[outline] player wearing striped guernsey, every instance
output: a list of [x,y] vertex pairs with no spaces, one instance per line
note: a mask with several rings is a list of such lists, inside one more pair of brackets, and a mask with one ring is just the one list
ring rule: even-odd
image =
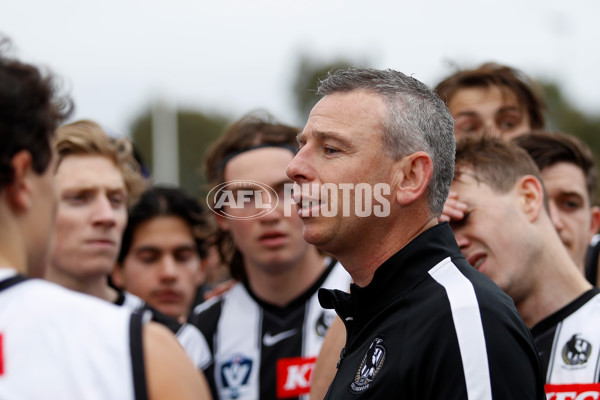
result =
[[[312,110],[305,127],[298,137],[300,148],[286,172],[302,188],[298,211],[304,225],[304,239],[337,257],[354,281],[349,294],[337,291],[320,291],[320,301],[325,308],[334,307],[346,326],[347,340],[336,374],[325,399],[389,399],[544,399],[539,363],[532,340],[509,297],[487,278],[470,267],[460,252],[447,223],[438,223],[453,177],[455,147],[452,116],[439,97],[419,81],[393,70],[347,69],[331,75],[321,82],[318,91],[323,97]],[[364,196],[344,196],[341,190],[348,187],[371,188],[384,187],[383,198],[373,195],[372,202],[365,201]],[[314,186],[341,189],[337,196],[315,196]],[[365,213],[365,204],[374,205],[376,201],[385,206],[386,213],[374,207],[371,213]],[[335,209],[351,211],[327,216],[320,211]]]
[[[236,183],[223,195],[232,194],[234,199],[245,193],[250,195],[240,207],[230,202],[222,208],[213,203],[219,228],[217,245],[233,275],[239,282],[220,298],[201,304],[195,311],[194,322],[205,335],[210,346],[213,363],[205,371],[213,390],[214,397],[222,399],[306,399],[309,393],[312,369],[324,336],[335,314],[330,310],[324,310],[318,305],[317,290],[321,287],[347,289],[351,278],[340,266],[303,240],[301,223],[291,203],[286,203],[286,189],[292,183],[284,172],[296,149],[295,137],[298,130],[257,116],[247,116],[233,125],[213,147],[206,158],[207,173],[210,182],[217,186],[232,181]],[[271,212],[262,215],[266,205]]]
[[538,168],[524,150],[513,143],[487,139],[487,140],[458,142],[456,158],[456,177],[451,189],[457,192],[459,200],[467,204],[468,208],[462,220],[451,222],[458,243],[469,262],[489,277],[512,298],[525,324],[530,328],[539,354],[548,397],[552,399],[574,399],[585,392],[592,398],[600,396],[599,374],[600,326],[596,321],[600,308],[600,293],[581,274],[553,226]]
[[0,148],[0,219],[2,226],[0,233],[0,399],[36,399],[40,398],[63,399],[210,399],[204,382],[173,337],[164,327],[151,323],[144,324],[140,316],[101,300],[73,292],[40,279],[28,279],[23,276],[42,277],[46,266],[56,212],[55,173],[57,159],[52,150],[53,135],[58,123],[68,116],[68,104],[56,96],[52,79],[44,76],[34,67],[6,57],[5,43],[0,43],[0,128],[3,144]]

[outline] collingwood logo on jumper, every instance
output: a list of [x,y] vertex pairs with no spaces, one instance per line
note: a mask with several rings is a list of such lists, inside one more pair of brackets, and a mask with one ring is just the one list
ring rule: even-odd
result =
[[562,352],[562,358],[567,366],[581,366],[587,362],[592,350],[591,344],[586,340],[579,337],[576,333],[571,338],[563,347]]
[[316,322],[315,327],[316,334],[320,337],[324,337],[327,331],[331,325],[335,317],[335,313],[331,312],[322,311],[319,317]]
[[252,360],[241,355],[235,355],[228,361],[222,364],[221,369],[221,379],[224,387],[230,391],[230,398],[235,399],[239,397],[241,388],[247,384],[251,373],[253,363]]
[[386,355],[386,350],[384,346],[383,339],[375,338],[369,347],[359,366],[358,370],[355,375],[354,379],[350,386],[351,390],[358,392],[362,392],[368,389],[376,376],[381,369],[384,363]]

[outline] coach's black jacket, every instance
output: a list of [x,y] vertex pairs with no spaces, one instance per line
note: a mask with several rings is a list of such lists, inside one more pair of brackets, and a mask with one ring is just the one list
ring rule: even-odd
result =
[[398,399],[409,400],[494,399],[519,400],[530,399],[541,400],[545,398],[539,363],[531,336],[521,319],[511,299],[490,280],[471,266],[461,254],[449,225],[443,222],[421,234],[378,268],[371,283],[363,288],[352,284],[350,294],[335,290],[320,290],[319,299],[324,308],[334,308],[345,323],[347,331],[347,341],[340,360],[337,373],[325,399]]

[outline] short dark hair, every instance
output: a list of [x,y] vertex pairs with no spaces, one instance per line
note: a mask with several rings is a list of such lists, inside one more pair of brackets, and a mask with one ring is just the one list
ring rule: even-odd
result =
[[[498,193],[505,193],[512,189],[517,181],[523,176],[532,175],[542,182],[540,171],[532,159],[524,149],[509,141],[494,137],[483,136],[479,138],[467,138],[461,139],[457,142],[455,176],[455,180],[460,178],[467,168],[477,181],[484,183]],[[547,203],[546,196],[544,196],[546,205]]]
[[274,117],[267,113],[262,114],[254,113],[245,116],[232,124],[218,140],[211,145],[207,152],[205,159],[205,167],[207,180],[211,185],[223,183],[225,162],[230,155],[243,151],[256,146],[268,144],[275,145],[287,145],[297,149],[298,145],[296,137],[301,129],[277,122]]
[[590,149],[583,141],[572,135],[559,132],[539,131],[535,131],[512,139],[515,143],[526,150],[533,159],[540,170],[558,163],[563,162],[571,163],[580,168],[585,176],[587,191],[591,202],[595,202],[597,186],[597,174],[596,167],[593,155]]
[[487,62],[476,68],[460,70],[446,78],[437,85],[435,90],[442,99],[447,104],[458,91],[465,88],[496,86],[507,89],[515,95],[519,104],[524,107],[527,111],[532,129],[543,129],[545,124],[545,118],[543,112],[545,108],[545,104],[538,92],[541,92],[537,84],[532,81],[521,71],[511,67],[491,62]]
[[[228,128],[222,136],[210,147],[205,160],[205,168],[207,180],[211,185],[217,185],[224,182],[224,171],[226,162],[230,156],[257,146],[263,145],[284,146],[295,149],[299,146],[296,138],[300,129],[277,122],[270,114],[261,115],[254,113],[243,117]],[[243,256],[236,246],[229,232],[218,228],[215,237],[215,241],[221,260],[229,267],[231,276],[235,279],[242,281],[246,279]]]
[[130,250],[136,230],[141,223],[163,216],[171,216],[180,218],[189,225],[199,256],[205,258],[208,247],[210,234],[212,230],[210,223],[203,209],[197,201],[183,189],[173,187],[155,186],[143,192],[138,201],[130,210],[127,225],[123,235],[121,247],[118,257],[118,263],[120,267]]
[[49,74],[44,75],[35,66],[23,63],[11,58],[6,55],[10,45],[7,39],[0,39],[0,137],[2,144],[0,148],[0,186],[2,187],[12,182],[14,178],[14,172],[11,166],[11,158],[20,151],[25,150],[31,153],[34,172],[41,174],[46,170],[52,157],[52,140],[56,127],[72,113],[72,101],[67,97],[59,96],[55,79]]

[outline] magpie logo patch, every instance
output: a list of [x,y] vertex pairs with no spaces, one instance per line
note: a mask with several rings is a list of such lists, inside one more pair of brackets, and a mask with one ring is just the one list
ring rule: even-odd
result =
[[331,325],[335,317],[335,313],[327,312],[323,311],[320,315],[316,322],[315,327],[315,331],[318,337],[324,337],[327,331]]
[[361,362],[353,380],[350,386],[351,390],[358,393],[367,390],[371,385],[376,376],[380,371],[383,366],[386,356],[386,350],[382,338],[375,338],[369,347]]
[[571,338],[563,347],[562,352],[562,358],[567,366],[581,366],[587,362],[591,353],[592,349],[591,343],[586,340],[579,337],[576,333]]

